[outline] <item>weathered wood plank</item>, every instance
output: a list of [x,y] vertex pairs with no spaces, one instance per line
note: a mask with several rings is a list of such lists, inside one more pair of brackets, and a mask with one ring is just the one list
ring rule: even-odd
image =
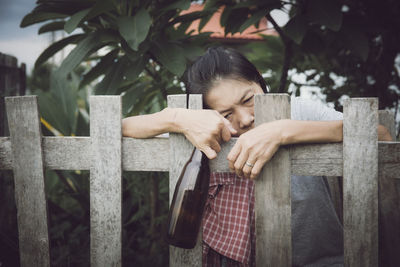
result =
[[[286,147],[282,147],[264,167],[256,182],[255,189],[256,240],[256,266],[292,266],[291,225],[291,178],[289,149]],[[275,120],[290,118],[290,97],[286,94],[255,95],[255,124],[259,125],[263,123]]]
[[379,110],[378,112],[379,120],[379,124],[385,126],[388,130],[392,138],[392,140],[395,140],[396,135],[395,116],[393,111],[387,110]]
[[[170,133],[170,150],[169,185],[169,200],[171,204],[177,180],[181,172],[184,165],[189,158],[193,149],[193,145],[182,135],[178,134]],[[191,250],[183,249],[172,246],[170,246],[170,267],[202,266],[202,236],[200,232],[198,239],[198,241],[195,248]],[[172,108],[186,108],[186,95],[170,95],[168,98],[168,106]],[[189,108],[194,109],[202,109],[202,99],[201,95],[191,95],[189,103]]]
[[17,210],[20,258],[21,266],[50,266],[48,229],[47,222],[47,205],[45,193],[44,174],[44,170],[42,154],[41,133],[38,110],[37,99],[36,95],[27,97],[6,97],[6,106],[10,135],[12,154],[15,189],[15,197]]
[[121,161],[122,149],[122,138],[121,123],[122,119],[121,100],[121,96],[90,96],[90,127],[91,145],[90,190],[90,254],[91,265],[96,267],[101,266],[107,267],[114,266],[121,266],[121,235],[122,231],[121,214],[122,192],[122,165]]
[[[379,160],[379,231],[379,262],[380,266],[396,267],[400,265],[400,208],[400,180],[391,179],[384,174],[385,165]],[[395,119],[393,112],[386,110],[381,110],[379,113],[379,123],[387,128],[394,139],[395,137]],[[400,151],[396,152],[391,155],[397,155],[400,159]],[[382,157],[380,153],[378,157]],[[400,171],[398,173],[400,177]]]
[[343,210],[344,232],[344,248],[345,266],[378,266],[378,138],[377,134],[378,116],[378,102],[376,98],[352,98],[344,102],[343,141]]
[[[342,143],[336,143],[334,144],[312,144],[296,145],[290,146],[292,174],[310,176],[342,176],[343,172],[342,153]],[[124,137],[122,142],[123,166],[123,170],[128,171],[169,171],[169,138],[160,137],[147,139],[137,139]],[[90,166],[90,137],[43,137],[43,141],[42,145],[43,149],[45,167],[50,169],[67,170],[89,170]],[[400,157],[398,156],[400,152],[400,142],[378,142],[379,146],[379,161],[382,166],[381,170],[385,173],[386,177],[393,178],[400,178]],[[222,149],[217,158],[210,161],[210,167],[212,171],[229,171],[228,163],[225,158],[236,141],[236,138],[232,138],[229,142],[221,146]],[[11,142],[9,137],[0,137],[0,169],[12,169]],[[147,157],[148,153],[152,156]]]

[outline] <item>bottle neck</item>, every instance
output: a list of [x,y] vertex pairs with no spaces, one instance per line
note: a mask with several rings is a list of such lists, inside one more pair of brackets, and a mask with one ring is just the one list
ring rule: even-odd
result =
[[203,157],[203,154],[199,149],[195,148],[193,153],[192,160],[194,162],[201,162]]

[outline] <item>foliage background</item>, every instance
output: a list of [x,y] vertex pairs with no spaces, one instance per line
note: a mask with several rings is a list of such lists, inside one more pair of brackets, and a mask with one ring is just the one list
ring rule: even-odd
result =
[[[264,41],[251,43],[221,43],[242,51],[261,71],[274,92],[290,92],[298,95],[303,85],[319,88],[326,97],[326,101],[332,102],[339,111],[344,96],[379,96],[380,108],[399,109],[400,31],[400,5],[398,0],[375,1],[371,0],[271,0],[225,1],[207,0],[203,11],[182,15],[181,11],[189,8],[191,0],[39,0],[34,10],[22,19],[21,28],[41,23],[39,34],[63,31],[69,34],[64,38],[50,45],[37,59],[34,70],[28,82],[31,93],[39,95],[39,103],[43,133],[47,135],[89,136],[89,120],[88,95],[93,94],[121,94],[123,101],[123,115],[128,116],[156,112],[166,107],[166,95],[185,92],[181,84],[185,67],[209,47],[219,43],[209,40],[210,32],[194,36],[187,32],[189,25],[196,19],[201,19],[200,30],[221,6],[225,6],[220,22],[225,28],[225,33],[241,32],[266,16],[280,36],[263,36]],[[141,173],[123,172],[123,266],[168,266],[168,248],[162,237],[168,206],[168,179],[166,173]],[[46,186],[50,219],[51,259],[53,266],[87,266],[89,262],[89,194],[88,173],[81,171],[46,171]],[[1,245],[6,251],[3,261],[15,267],[17,263],[17,233],[14,229],[3,229]],[[75,47],[59,66],[49,64],[47,60],[71,43]],[[285,26],[279,27],[269,13],[277,8],[288,13],[290,19]],[[295,79],[295,73],[301,73],[306,77],[301,83]]]

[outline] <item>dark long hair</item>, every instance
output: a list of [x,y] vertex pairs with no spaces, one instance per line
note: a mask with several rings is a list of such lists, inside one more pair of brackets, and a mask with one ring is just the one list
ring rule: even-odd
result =
[[209,48],[205,54],[196,59],[196,61],[185,71],[185,80],[186,92],[189,94],[203,94],[203,104],[204,102],[204,97],[217,79],[228,78],[240,80],[251,81],[258,83],[264,92],[267,93],[267,84],[253,64],[245,57],[242,54],[231,48],[218,47],[216,48]]

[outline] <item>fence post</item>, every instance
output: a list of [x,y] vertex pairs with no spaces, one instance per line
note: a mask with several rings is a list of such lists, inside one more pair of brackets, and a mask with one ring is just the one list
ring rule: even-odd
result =
[[[291,173],[289,149],[285,147],[281,147],[271,160],[264,167],[260,175],[256,180],[255,191],[256,238],[256,266],[292,266],[291,249],[291,195],[290,191]],[[286,94],[255,95],[255,122],[256,126],[270,121],[290,118],[290,97]]]
[[[171,203],[176,183],[182,169],[189,158],[193,148],[192,144],[181,134],[170,133],[169,139],[170,141],[170,161],[169,174],[169,202]],[[170,245],[170,266],[173,267],[202,266],[202,236],[200,232],[198,240],[195,248],[190,250],[178,248]],[[173,108],[186,108],[186,95],[168,95],[168,107]],[[202,109],[202,95],[190,95],[189,108],[194,109]]]
[[21,266],[35,266],[40,267],[45,266],[50,266],[48,229],[47,222],[47,206],[45,192],[43,155],[42,148],[42,140],[37,101],[37,96],[26,96],[22,97],[6,97],[6,106],[11,142],[13,161],[13,167],[15,186],[15,198],[16,202],[19,234],[19,238],[20,260]]
[[353,98],[345,101],[344,106],[343,137],[343,211],[344,233],[344,260],[345,266],[360,266],[364,267],[373,266],[378,266],[378,138],[377,134],[378,116],[378,102],[376,98]]
[[122,134],[121,123],[122,117],[120,96],[90,96],[90,127],[91,149],[90,186],[90,258],[91,266],[102,266],[106,267],[117,266],[121,266],[121,233],[122,225],[121,221],[122,189],[122,167],[121,154]]
[[[379,175],[379,243],[379,264],[382,266],[400,266],[400,218],[400,180],[390,178],[384,175],[384,167],[380,160],[378,169]],[[387,110],[379,110],[379,123],[388,129],[394,141],[395,139],[395,119],[394,112]]]

